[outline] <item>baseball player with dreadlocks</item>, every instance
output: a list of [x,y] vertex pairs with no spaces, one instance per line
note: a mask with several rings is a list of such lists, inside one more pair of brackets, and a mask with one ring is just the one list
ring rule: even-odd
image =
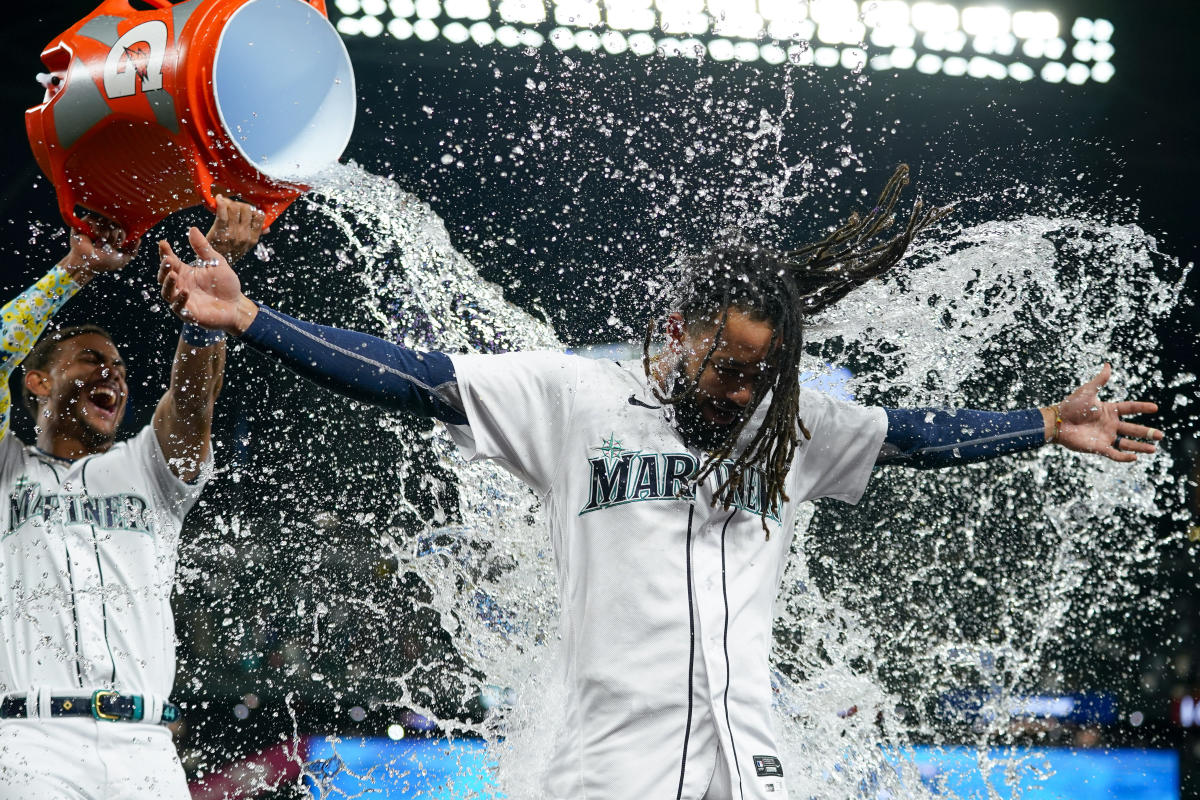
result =
[[665,348],[650,352],[658,325],[651,323],[640,368],[543,351],[476,356],[418,353],[376,338],[297,320],[247,299],[234,272],[223,265],[201,271],[170,258],[162,295],[185,320],[233,335],[312,380],[357,400],[439,418],[468,459],[493,459],[530,485],[546,507],[557,560],[567,700],[565,730],[544,778],[546,796],[560,800],[782,798],[787,790],[773,730],[769,657],[773,612],[800,502],[825,497],[857,503],[877,463],[932,467],[967,463],[1052,443],[1124,462],[1154,451],[1161,432],[1121,420],[1122,415],[1155,412],[1154,403],[1099,401],[1109,367],[1056,405],[1006,413],[862,408],[801,388],[798,380],[803,321],[899,262],[913,238],[945,212],[916,205],[901,232],[881,241],[908,173],[901,167],[870,214],[852,218],[820,243],[788,254],[733,248],[696,259],[663,328]]
[[[113,225],[97,220],[98,239],[74,232],[68,256],[3,308],[0,350],[0,530],[0,800],[130,800],[148,797],[187,800],[187,783],[169,731],[163,724],[178,720],[180,710],[168,701],[175,674],[175,635],[170,603],[181,523],[201,492],[211,457],[210,428],[225,361],[224,335],[185,325],[175,352],[169,387],[157,405],[152,423],[128,440],[116,442],[127,401],[126,365],[108,332],[95,325],[71,326],[42,335],[54,314],[96,274],[118,270],[130,260],[135,249]],[[191,244],[201,259],[239,258],[257,241],[264,217],[251,206],[221,198],[208,239],[192,228]],[[25,446],[10,431],[9,375],[24,365],[23,398],[35,425],[36,443]]]

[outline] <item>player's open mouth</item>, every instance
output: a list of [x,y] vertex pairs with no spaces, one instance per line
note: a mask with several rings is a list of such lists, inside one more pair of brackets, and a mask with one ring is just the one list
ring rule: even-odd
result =
[[742,409],[738,407],[725,406],[714,403],[709,403],[708,408],[709,412],[708,421],[713,424],[721,426],[727,426],[732,424],[739,419]]
[[120,399],[120,392],[111,386],[101,385],[92,388],[87,395],[89,414],[107,421],[115,419]]

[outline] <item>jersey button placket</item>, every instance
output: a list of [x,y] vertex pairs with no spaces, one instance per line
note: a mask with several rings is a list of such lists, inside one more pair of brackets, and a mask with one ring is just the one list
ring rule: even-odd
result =
[[707,700],[715,715],[720,706],[721,693],[725,684],[724,644],[723,640],[724,620],[724,608],[721,587],[720,525],[709,521],[701,529],[701,535],[696,543],[695,553],[697,586],[696,599],[699,624],[701,648],[708,687]]

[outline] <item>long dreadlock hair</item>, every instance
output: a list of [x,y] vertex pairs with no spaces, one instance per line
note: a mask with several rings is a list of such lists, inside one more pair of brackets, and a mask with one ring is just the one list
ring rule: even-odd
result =
[[[926,208],[918,197],[903,229],[886,239],[878,236],[895,224],[894,209],[909,178],[908,165],[899,165],[870,212],[860,217],[857,212],[822,240],[791,251],[775,252],[744,246],[717,250],[685,263],[684,275],[674,307],[688,324],[715,322],[716,332],[694,378],[683,375],[670,393],[662,392],[651,378],[650,345],[659,324],[651,320],[644,338],[643,365],[648,380],[660,402],[671,406],[695,395],[699,379],[718,346],[731,308],[773,325],[776,340],[769,369],[761,370],[751,403],[722,442],[709,452],[694,479],[698,485],[730,458],[733,462],[714,496],[728,510],[745,482],[749,466],[760,466],[766,483],[767,501],[760,513],[767,533],[767,515],[787,500],[785,481],[797,447],[811,436],[799,414],[800,376],[804,319],[829,307],[858,287],[886,272],[900,262],[917,233],[949,214],[950,208]],[[772,398],[761,423],[748,444],[735,457],[734,448],[761,401],[768,395]]]

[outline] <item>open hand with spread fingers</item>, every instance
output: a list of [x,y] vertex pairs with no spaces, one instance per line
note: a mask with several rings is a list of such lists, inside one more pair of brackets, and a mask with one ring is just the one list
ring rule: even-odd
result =
[[1156,443],[1165,436],[1161,430],[1125,421],[1124,416],[1155,413],[1159,410],[1154,402],[1136,401],[1105,402],[1099,398],[1099,390],[1106,385],[1112,374],[1111,365],[1106,363],[1097,375],[1078,388],[1059,404],[1043,411],[1057,414],[1053,424],[1051,440],[1073,451],[1099,454],[1117,462],[1132,462],[1137,460],[1137,454],[1151,454],[1156,452]]
[[257,312],[257,306],[242,294],[240,280],[225,258],[211,245],[198,228],[192,227],[188,233],[189,242],[199,260],[189,264],[180,259],[165,240],[159,242],[160,266],[158,276],[162,296],[173,312],[184,321],[209,329],[222,330],[233,335],[239,335],[247,328]]

